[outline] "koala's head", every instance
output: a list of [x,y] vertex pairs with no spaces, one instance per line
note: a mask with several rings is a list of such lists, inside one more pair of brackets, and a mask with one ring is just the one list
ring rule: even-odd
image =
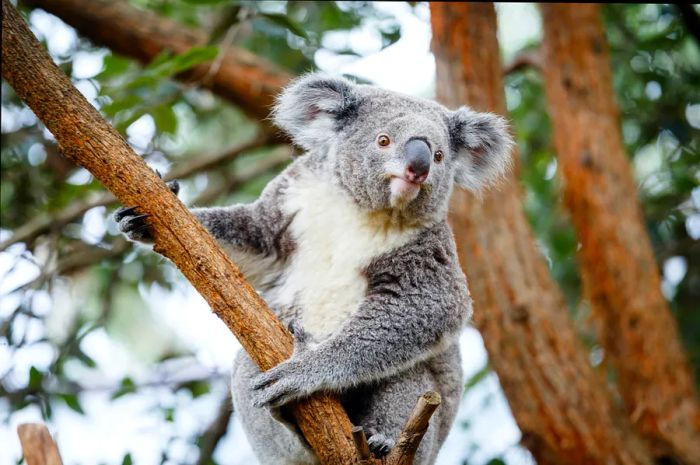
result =
[[275,123],[291,135],[296,143],[321,159],[335,179],[361,207],[369,211],[389,211],[411,220],[426,221],[441,219],[446,216],[448,199],[455,184],[475,192],[501,178],[510,164],[512,141],[505,119],[493,114],[475,112],[466,107],[452,111],[432,101],[408,96],[371,86],[354,84],[344,79],[312,74],[294,81],[279,97],[273,114]]

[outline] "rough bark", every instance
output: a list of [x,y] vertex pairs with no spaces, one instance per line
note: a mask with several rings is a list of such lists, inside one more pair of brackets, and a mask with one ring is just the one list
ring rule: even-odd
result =
[[[144,213],[149,214],[155,237],[155,250],[172,260],[237,337],[245,349],[262,369],[266,370],[288,358],[292,350],[292,337],[279,322],[210,235],[169,190],[161,179],[129,147],[126,142],[83,97],[53,62],[8,0],[2,0],[2,76],[52,133],[66,156],[92,173],[125,205],[137,205]],[[340,404],[329,395],[317,395],[298,403],[293,408],[298,425],[322,462],[328,464],[353,463],[355,456],[350,423]]]
[[598,5],[542,4],[541,9],[543,14],[546,94],[553,123],[554,137],[566,205],[582,247],[578,253],[585,297],[589,300],[600,332],[600,340],[617,374],[617,384],[633,425],[650,444],[656,458],[671,457],[689,464],[700,463],[700,412],[691,374],[669,306],[661,291],[659,271],[645,226],[631,167],[621,139],[618,110],[613,92],[607,47]]
[[[532,232],[522,209],[521,194],[514,172],[503,185],[479,199],[465,191],[454,192],[451,218],[463,267],[468,277],[475,304],[474,321],[482,335],[492,363],[523,435],[523,444],[530,449],[539,464],[651,464],[650,457],[642,442],[631,433],[623,414],[618,416],[600,378],[596,376],[589,364],[568,316],[565,302],[537,248]],[[432,48],[437,60],[437,89],[439,100],[452,107],[467,104],[478,110],[506,114],[493,3],[431,3],[433,34]]]
[[[95,42],[106,46],[115,52],[148,63],[159,54],[167,50],[177,54],[207,43],[208,37],[204,32],[161,17],[154,13],[136,8],[123,1],[97,0],[23,0],[23,4],[41,8],[57,16],[75,28],[83,35]],[[239,47],[232,46],[227,48],[216,71],[210,71],[210,64],[203,64],[178,77],[185,80],[194,81],[232,102],[256,119],[266,118],[279,90],[290,80],[291,76],[265,60]]]
[[27,465],[61,465],[62,461],[57,447],[45,425],[37,423],[26,423],[18,426],[18,434],[23,452],[23,456]]

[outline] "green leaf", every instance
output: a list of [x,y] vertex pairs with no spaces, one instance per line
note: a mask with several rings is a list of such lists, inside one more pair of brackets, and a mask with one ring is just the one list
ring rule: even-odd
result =
[[132,64],[132,61],[115,55],[108,55],[103,58],[103,66],[101,71],[97,74],[96,78],[101,79],[106,79],[120,75],[126,72]]
[[167,62],[162,65],[160,77],[165,77],[182,72],[200,64],[215,59],[218,53],[218,47],[211,44],[210,46],[194,47],[180,54],[173,57]]
[[191,381],[177,386],[177,389],[184,389],[189,390],[193,398],[195,398],[210,392],[210,388],[209,384],[205,381]]
[[110,104],[104,105],[101,109],[104,114],[109,117],[113,117],[118,113],[125,110],[130,109],[136,106],[142,102],[142,98],[135,94],[130,94],[118,99],[114,99]]
[[150,112],[153,118],[157,128],[161,133],[174,134],[176,133],[178,121],[171,104],[163,105],[153,108]]
[[133,460],[130,453],[127,453],[123,458],[121,465],[133,465]]
[[84,415],[85,413],[80,403],[76,394],[59,394],[58,396],[65,402],[68,407],[77,412]]
[[45,375],[36,368],[32,366],[29,373],[29,379],[28,388],[33,391],[36,391],[41,389],[44,376]]
[[294,34],[298,36],[303,38],[308,39],[308,34],[300,25],[284,14],[278,13],[259,13],[262,17],[266,18],[272,22],[284,27]]
[[490,367],[487,363],[466,381],[464,388],[465,393],[471,389],[485,379],[491,371]]
[[97,364],[94,359],[93,359],[82,351],[83,350],[79,350],[76,356],[83,363],[90,368],[96,368]]
[[500,458],[493,458],[489,460],[486,465],[506,465],[506,462],[504,461]]
[[167,407],[163,409],[164,417],[165,421],[169,422],[173,422],[174,421],[174,417],[175,409],[172,407]]
[[125,395],[136,391],[136,385],[130,377],[124,377],[121,382],[120,387],[112,394],[111,399],[113,400]]

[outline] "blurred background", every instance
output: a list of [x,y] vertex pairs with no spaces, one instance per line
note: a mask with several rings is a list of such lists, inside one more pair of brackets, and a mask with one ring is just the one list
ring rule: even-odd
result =
[[[19,422],[42,421],[50,427],[66,464],[255,464],[227,395],[229,370],[239,344],[175,267],[151,251],[125,243],[110,215],[117,206],[90,174],[62,157],[53,137],[3,80],[0,223],[0,463],[19,463],[21,455],[15,431]],[[228,46],[244,48],[293,75],[317,69],[422,97],[435,98],[435,64],[431,49],[430,7],[425,2],[233,2],[221,0],[129,0],[128,5],[206,32],[209,43],[180,55],[162,54],[146,65],[92,43],[65,22],[41,9],[18,5],[35,34],[84,96],[104,114],[150,165],[181,180],[181,199],[188,205],[222,205],[253,200],[290,158],[290,147],[264,136],[258,120],[199,84],[176,80],[177,74],[194,65],[217,60]],[[631,162],[649,236],[662,279],[662,291],[669,304],[698,385],[700,357],[700,48],[676,5],[618,4],[602,7],[623,141]],[[579,244],[560,197],[560,185],[541,73],[542,20],[536,4],[496,4],[507,109],[517,138],[520,158],[519,180],[527,216],[550,271],[565,296],[571,318],[594,368],[605,362],[605,350],[599,345],[582,290],[576,255]],[[535,460],[520,444],[521,434],[491,366],[479,332],[467,327],[461,338],[466,387],[457,420],[437,463],[442,464],[530,464]]]

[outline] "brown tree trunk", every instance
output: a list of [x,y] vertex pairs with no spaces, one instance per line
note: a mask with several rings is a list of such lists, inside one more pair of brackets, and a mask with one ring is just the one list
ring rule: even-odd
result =
[[[539,464],[651,464],[650,457],[643,444],[631,433],[623,415],[617,415],[602,381],[593,373],[568,316],[564,299],[552,279],[536,244],[522,208],[521,195],[515,175],[511,174],[503,185],[479,199],[465,191],[454,192],[451,217],[463,267],[468,277],[475,304],[475,324],[481,332],[493,366],[523,434],[523,443],[532,452]],[[494,4],[444,3],[431,3],[433,34],[432,48],[437,60],[437,90],[439,99],[450,107],[467,104],[478,110],[505,114],[504,97]]]
[[[48,12],[56,15],[95,42],[106,46],[115,52],[147,63],[166,50],[176,53],[182,53],[193,47],[206,45],[208,38],[205,33],[168,19],[160,17],[155,13],[135,8],[125,1],[93,0],[22,0],[25,5],[41,8]],[[231,46],[226,49],[218,69],[210,75],[210,64],[202,64],[179,77],[186,80],[194,81],[232,102],[256,119],[262,119],[267,117],[274,101],[274,97],[291,78],[289,74],[263,59],[239,47]]]
[[[129,147],[126,142],[100,115],[72,85],[70,81],[51,60],[9,1],[2,0],[2,76],[52,133],[66,156],[92,173],[125,205],[136,205],[145,213],[149,214],[155,237],[155,250],[172,260],[232,331],[260,368],[266,370],[288,358],[292,350],[292,338],[204,228],[169,190],[161,179]],[[349,464],[356,460],[351,432],[352,426],[340,404],[328,395],[317,395],[293,406],[297,423],[322,462],[326,464]]]
[[619,390],[633,424],[649,442],[656,458],[669,457],[690,464],[700,464],[700,412],[691,374],[668,303],[661,292],[659,272],[645,227],[631,168],[621,140],[618,111],[613,91],[606,42],[598,5],[543,4],[541,8],[543,14],[546,93],[553,123],[554,137],[563,184],[564,198],[582,247],[579,254],[584,291],[599,327],[601,342],[616,372]]

